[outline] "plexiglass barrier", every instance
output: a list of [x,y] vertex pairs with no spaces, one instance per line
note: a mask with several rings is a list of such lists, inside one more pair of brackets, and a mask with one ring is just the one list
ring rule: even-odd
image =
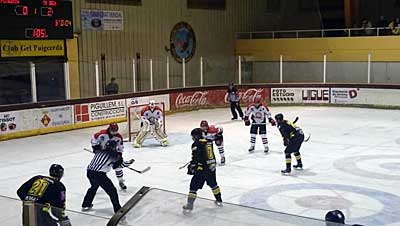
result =
[[[215,205],[213,200],[197,198],[194,204],[194,209],[189,213],[182,211],[182,206],[186,203],[187,195],[158,189],[150,189],[141,199],[136,202],[128,202],[132,206],[124,215],[126,216],[125,225],[136,226],[168,226],[172,225],[177,226],[196,226],[200,225],[215,226],[326,226],[326,222],[318,219],[306,218],[298,216],[248,207],[226,203],[221,207]],[[338,226],[343,224],[334,224]]]

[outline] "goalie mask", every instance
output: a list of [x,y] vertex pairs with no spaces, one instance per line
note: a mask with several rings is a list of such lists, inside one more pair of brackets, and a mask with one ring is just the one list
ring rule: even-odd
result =
[[155,106],[155,101],[154,100],[150,100],[149,105],[150,109],[153,110],[154,110]]

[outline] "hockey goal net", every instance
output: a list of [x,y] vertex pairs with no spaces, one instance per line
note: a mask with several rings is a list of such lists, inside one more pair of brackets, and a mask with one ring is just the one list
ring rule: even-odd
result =
[[[139,132],[141,128],[141,112],[144,107],[148,106],[148,104],[138,104],[128,107],[127,117],[128,116],[127,128],[128,130],[128,138],[129,142],[133,141],[135,139]],[[165,134],[166,117],[165,116],[165,106],[164,102],[154,104],[157,106],[162,110],[162,115],[163,121],[162,128]],[[148,134],[147,138],[152,136],[152,132]]]

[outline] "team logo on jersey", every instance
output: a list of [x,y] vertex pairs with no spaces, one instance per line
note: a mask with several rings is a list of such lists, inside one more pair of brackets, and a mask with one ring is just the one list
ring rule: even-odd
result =
[[170,46],[169,50],[170,50],[172,55],[177,62],[182,63],[182,58],[186,59],[185,60],[185,63],[190,61],[193,56],[194,56],[196,48],[196,41],[195,34],[192,28],[188,23],[184,22],[178,22],[174,27],[171,32],[170,39]]

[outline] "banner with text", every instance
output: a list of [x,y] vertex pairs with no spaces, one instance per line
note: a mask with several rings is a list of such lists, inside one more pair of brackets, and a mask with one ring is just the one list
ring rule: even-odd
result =
[[120,31],[123,30],[123,12],[121,11],[96,10],[86,9],[82,9],[81,12],[81,20],[83,29],[90,30],[116,30]]
[[43,128],[47,128],[68,125],[72,125],[73,123],[72,106],[61,106],[57,107],[54,107],[25,110],[8,112],[4,112],[0,113],[0,134],[9,133],[13,133],[21,131],[26,131]]
[[370,89],[364,88],[331,88],[331,104],[356,104],[365,105],[388,106],[400,106],[400,89],[374,89],[368,88]]
[[41,56],[64,56],[65,53],[64,48],[64,40],[1,40],[0,43],[1,48],[0,51],[0,57],[20,57]]
[[119,118],[126,117],[126,106],[125,99],[120,99],[118,100],[112,100],[99,102],[79,104],[75,104],[75,121],[78,123],[107,119],[114,118]]
[[[202,91],[188,92],[174,93],[170,94],[170,106],[171,110],[188,109],[199,109],[205,107],[212,107],[225,106],[228,102],[226,89],[222,90],[216,90]],[[238,94],[240,99],[240,103],[247,106],[248,104],[253,103],[258,100],[260,100],[265,103],[267,103],[269,99],[269,88],[252,88],[248,89],[239,89]]]
[[330,97],[329,93],[330,89],[328,88],[271,88],[271,103],[275,104],[286,103],[329,103]]
[[126,99],[127,107],[129,107],[133,105],[136,105],[149,104],[150,100],[154,100],[157,103],[161,103],[162,101],[165,105],[165,111],[169,111],[170,109],[170,105],[169,94],[164,94],[162,95],[155,95],[151,96],[135,97]]

